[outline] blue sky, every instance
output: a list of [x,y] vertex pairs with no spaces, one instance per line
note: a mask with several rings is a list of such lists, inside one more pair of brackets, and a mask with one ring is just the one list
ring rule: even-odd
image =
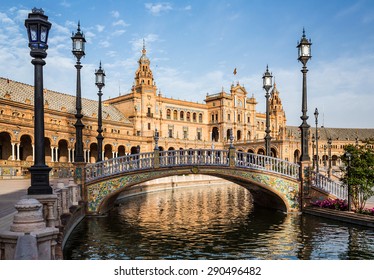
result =
[[[70,0],[54,1],[41,0],[37,1],[1,1],[0,6],[0,76],[29,84],[33,84],[33,68],[29,54],[24,20],[33,7],[43,8],[52,23],[50,34],[48,54],[44,71],[44,84],[46,88],[74,95],[76,83],[75,59],[71,52],[71,34],[76,31],[78,19],[87,40],[86,55],[82,60],[82,97],[97,99],[97,89],[94,84],[94,73],[101,60],[107,76],[103,99],[128,92],[132,85],[144,37],[156,84],[164,96],[202,103],[207,93],[217,93],[223,88],[228,92],[233,82],[244,84],[250,96],[254,95],[258,102],[257,111],[265,112],[265,99],[262,87],[262,76],[267,64],[275,79],[286,113],[288,125],[300,125],[302,75],[300,71],[302,65],[297,60],[297,43],[305,26],[307,37],[312,39],[312,58],[308,63],[308,124],[314,125],[314,109],[318,107],[320,114],[319,123],[329,127],[349,127],[374,128],[373,114],[374,100],[374,0],[352,1],[339,0],[319,1],[264,1],[248,0],[226,1],[123,1],[76,1]],[[233,69],[237,67],[237,76],[233,75]]]

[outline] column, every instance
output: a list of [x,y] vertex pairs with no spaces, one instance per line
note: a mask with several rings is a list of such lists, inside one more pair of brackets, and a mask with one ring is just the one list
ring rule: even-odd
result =
[[83,152],[83,153],[84,162],[88,162],[86,160],[86,151],[88,150],[84,149]]
[[68,161],[70,164],[71,160],[71,150],[72,149],[68,148]]
[[106,152],[102,151],[102,159],[105,160],[105,156],[104,158],[105,153]]
[[15,143],[11,143],[12,147],[12,160],[15,160]]
[[115,158],[115,152],[113,150],[112,154],[112,158]]
[[[17,161],[21,160],[20,159],[20,143],[17,143]],[[33,153],[34,155],[34,152]]]
[[54,147],[51,147],[51,162],[54,162]]
[[75,162],[75,150],[73,147],[72,152],[72,162]]
[[90,150],[87,150],[87,162],[90,163]]
[[32,153],[33,163],[35,160],[35,147],[36,146],[32,145]]
[[59,148],[57,147],[55,147],[55,162],[59,162],[58,151]]

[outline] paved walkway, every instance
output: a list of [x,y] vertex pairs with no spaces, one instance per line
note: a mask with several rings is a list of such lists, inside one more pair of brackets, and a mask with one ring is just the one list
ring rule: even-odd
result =
[[[16,212],[14,206],[23,196],[27,195],[27,191],[28,187],[32,184],[30,179],[2,179],[0,182],[0,232],[4,230],[8,230],[13,220],[13,217]],[[57,179],[51,179],[50,182],[52,185],[57,184]]]

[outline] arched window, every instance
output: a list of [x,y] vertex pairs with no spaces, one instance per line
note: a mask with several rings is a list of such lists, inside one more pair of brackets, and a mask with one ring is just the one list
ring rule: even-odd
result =
[[300,151],[299,150],[295,150],[294,153],[294,163],[295,163],[299,162],[300,156]]
[[171,110],[169,109],[167,109],[167,119],[171,119]]
[[212,141],[217,142],[218,142],[219,138],[219,132],[218,127],[213,127],[212,134]]
[[271,156],[273,157],[277,157],[277,150],[276,152],[275,148],[271,148]]
[[237,130],[237,141],[240,141],[241,139],[241,130]]
[[176,120],[177,120],[177,113],[178,115],[177,110],[174,110],[173,113],[173,119]]
[[184,120],[184,111],[181,111],[180,114],[180,120]]
[[199,117],[199,123],[202,123],[203,121],[203,116],[200,112]]
[[195,113],[193,113],[193,117],[191,118],[193,118],[193,122],[196,122],[197,120],[197,114]]
[[187,112],[187,117],[186,115],[187,121],[191,121],[190,114],[190,112]]

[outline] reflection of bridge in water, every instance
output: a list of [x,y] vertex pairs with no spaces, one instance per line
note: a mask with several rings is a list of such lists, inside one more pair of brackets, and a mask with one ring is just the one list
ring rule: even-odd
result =
[[[299,211],[300,207],[301,191],[299,165],[277,158],[256,154],[242,152],[231,148],[229,150],[199,149],[163,151],[156,150],[152,152],[129,155],[87,165],[85,169],[85,190],[88,213],[99,214],[108,210],[121,192],[130,187],[154,179],[176,175],[203,174],[222,178],[240,185],[246,188],[251,192],[255,203],[288,212]],[[338,192],[344,190],[339,184],[320,176],[307,179],[316,187],[339,197]]]

